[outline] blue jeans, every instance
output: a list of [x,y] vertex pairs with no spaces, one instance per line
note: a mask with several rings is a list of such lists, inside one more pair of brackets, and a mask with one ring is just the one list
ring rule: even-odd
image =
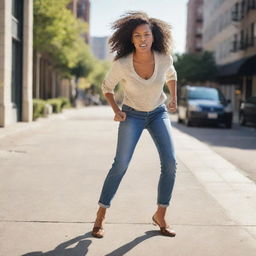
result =
[[168,207],[172,194],[176,173],[176,159],[171,132],[171,125],[166,106],[163,104],[153,110],[148,112],[138,111],[126,105],[122,105],[122,111],[126,113],[126,120],[119,124],[117,148],[113,164],[105,180],[99,201],[99,206],[106,208],[110,207],[111,202],[128,167],[137,143],[145,127],[149,132],[156,146],[159,153],[161,165],[161,172],[158,187],[158,191],[157,204],[163,207]]

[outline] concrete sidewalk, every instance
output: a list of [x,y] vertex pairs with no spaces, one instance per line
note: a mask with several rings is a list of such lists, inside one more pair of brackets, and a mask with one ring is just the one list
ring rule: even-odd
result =
[[102,184],[114,157],[118,123],[112,121],[112,113],[109,107],[90,107],[66,112],[49,120],[39,121],[33,129],[25,129],[17,133],[13,132],[0,139],[0,173],[1,177],[0,198],[0,256],[15,256],[19,255],[36,256],[40,255],[55,256],[81,256],[85,255],[94,256],[110,255],[115,256],[152,256],[170,255],[179,256],[219,256],[231,254],[235,256],[254,256],[256,249],[256,191],[255,184],[243,175],[241,171],[214,152],[208,146],[174,128],[173,132],[178,160],[177,180],[173,195],[172,203],[168,211],[168,221],[178,234],[175,238],[162,237],[150,221],[156,206],[156,191],[160,166],[157,152],[149,134],[145,131],[137,147],[129,169],[123,180],[111,207],[108,211],[105,227],[106,233],[104,239],[93,238],[90,234],[97,208],[97,202]]

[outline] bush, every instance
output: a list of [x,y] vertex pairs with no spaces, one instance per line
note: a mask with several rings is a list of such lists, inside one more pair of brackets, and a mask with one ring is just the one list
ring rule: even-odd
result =
[[48,98],[47,103],[51,104],[53,108],[53,112],[56,113],[60,113],[62,110],[62,100],[59,98],[51,98],[53,99],[49,99]]
[[62,110],[64,108],[70,108],[71,107],[71,103],[69,99],[65,97],[62,97],[58,99],[61,99],[62,103],[61,102],[61,106]]
[[33,99],[33,120],[35,120],[39,117],[47,116],[47,115],[51,113],[50,109],[49,111],[49,105],[47,109],[47,106],[48,104],[52,106],[52,110],[54,113],[58,113],[62,111],[63,108],[70,108],[71,106],[70,100],[68,98],[63,97],[59,98],[54,98],[46,100],[47,101],[40,99]]
[[40,117],[43,116],[44,107],[46,103],[44,100],[38,99],[33,99],[33,120],[35,120]]

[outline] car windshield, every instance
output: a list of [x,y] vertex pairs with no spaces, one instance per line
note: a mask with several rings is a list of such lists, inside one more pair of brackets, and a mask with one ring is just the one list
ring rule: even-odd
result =
[[224,101],[224,97],[217,89],[211,88],[190,88],[188,92],[188,98],[191,99],[202,99],[218,101]]

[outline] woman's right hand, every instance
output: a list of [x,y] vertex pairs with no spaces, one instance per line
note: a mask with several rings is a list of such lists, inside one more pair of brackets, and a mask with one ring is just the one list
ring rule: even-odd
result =
[[118,121],[121,122],[125,121],[126,117],[126,113],[121,111],[119,111],[115,113],[114,121]]

